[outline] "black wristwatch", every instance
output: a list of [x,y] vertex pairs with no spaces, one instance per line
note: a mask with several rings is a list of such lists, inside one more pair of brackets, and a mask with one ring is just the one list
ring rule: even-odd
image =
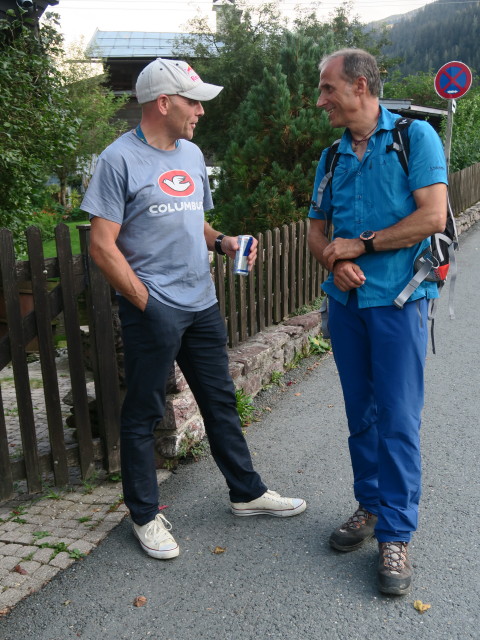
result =
[[364,231],[360,234],[360,238],[363,242],[365,246],[366,253],[374,253],[375,249],[373,245],[373,240],[376,236],[376,233],[373,231],[367,230],[369,231]]
[[221,244],[222,240],[225,236],[224,234],[220,234],[215,240],[214,247],[215,247],[215,251],[220,255],[226,255],[225,253],[222,249]]

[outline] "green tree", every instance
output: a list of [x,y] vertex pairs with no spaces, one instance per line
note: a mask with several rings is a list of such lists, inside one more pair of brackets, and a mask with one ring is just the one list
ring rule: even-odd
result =
[[225,134],[230,126],[236,110],[245,98],[251,87],[259,83],[265,69],[273,69],[278,60],[283,41],[285,26],[280,14],[278,0],[255,6],[241,0],[233,6],[224,6],[217,17],[217,30],[211,28],[206,19],[195,19],[189,22],[189,28],[192,34],[177,40],[176,47],[176,56],[191,60],[193,65],[203,80],[222,85],[224,89],[215,100],[204,104],[206,114],[196,132],[196,141],[206,154],[211,156],[222,157],[228,144],[228,138]]
[[[480,89],[476,87],[471,89],[466,95],[457,100],[457,108],[453,119],[452,142],[450,158],[450,171],[457,171],[480,161],[480,132],[478,126],[480,119]],[[404,77],[397,70],[384,86],[384,95],[388,98],[397,98],[410,99],[416,104],[443,109],[447,109],[447,101],[437,94],[434,87],[435,74],[426,72]],[[448,119],[444,118],[442,125],[441,132],[444,139]]]
[[480,131],[478,125],[480,121],[480,88],[473,88],[464,96],[457,100],[457,107],[453,119],[452,142],[450,157],[450,171],[454,172],[460,170],[480,161]]
[[314,15],[304,14],[298,17],[291,32],[284,32],[282,48],[277,57],[276,66],[265,68],[261,77],[252,87],[231,119],[233,123],[229,129],[220,129],[220,134],[230,142],[221,161],[221,171],[218,186],[215,192],[215,224],[229,233],[258,232],[304,218],[309,206],[316,167],[321,151],[340,135],[340,131],[332,130],[325,113],[316,107],[319,80],[318,63],[324,55],[344,46],[368,46],[362,30],[350,25],[344,8],[340,6],[329,23],[319,23]]
[[31,214],[35,199],[42,190],[50,170],[58,156],[76,146],[76,131],[71,119],[70,101],[64,90],[62,75],[55,65],[54,58],[60,51],[62,38],[56,29],[56,21],[53,17],[39,28],[37,38],[26,17],[16,20],[13,13],[0,22],[0,171],[2,178],[0,182],[0,225],[11,229],[17,241],[17,248],[22,244],[21,232],[32,220]]
[[446,101],[437,94],[434,87],[435,74],[423,72],[408,76],[403,76],[396,70],[384,85],[384,98],[408,99],[412,100],[414,104],[436,108],[445,109],[446,105]]
[[286,38],[286,46],[279,58],[280,62],[272,72],[265,70],[261,82],[253,87],[235,117],[236,123],[229,132],[231,142],[224,158],[218,188],[215,195],[218,225],[228,233],[258,232],[300,219],[305,216],[310,199],[316,164],[321,151],[339,134],[331,129],[326,114],[316,108],[318,77],[318,62],[324,53],[332,49],[334,39],[330,36],[320,41],[305,36],[289,34]]
[[103,65],[86,61],[86,56],[81,42],[70,47],[56,62],[62,71],[65,92],[70,104],[70,120],[77,136],[75,146],[65,149],[56,158],[51,171],[58,177],[60,184],[59,201],[64,207],[67,203],[67,185],[83,169],[87,169],[93,156],[99,153],[128,128],[126,122],[114,118],[115,114],[128,99],[127,95],[118,97],[108,88],[108,79],[103,70]]

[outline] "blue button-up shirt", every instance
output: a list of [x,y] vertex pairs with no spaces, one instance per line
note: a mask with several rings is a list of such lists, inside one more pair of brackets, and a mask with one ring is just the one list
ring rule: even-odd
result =
[[[352,138],[348,129],[343,133],[338,150],[340,155],[332,180],[323,193],[322,202],[317,204],[322,211],[309,210],[309,218],[330,220],[333,225],[333,237],[356,238],[365,230],[377,231],[392,226],[417,209],[413,194],[415,190],[437,183],[447,183],[446,161],[441,141],[432,126],[423,121],[412,121],[408,131],[410,149],[407,176],[401,165],[397,152],[386,150],[393,140],[392,133],[397,116],[380,106],[381,111],[377,129],[370,139],[362,160],[358,159],[351,146]],[[430,243],[427,239],[411,247],[362,255],[354,260],[366,275],[366,282],[357,290],[359,308],[390,305],[412,277],[415,258]],[[348,292],[342,292],[336,287],[331,273],[321,288],[344,305],[348,299]],[[438,296],[437,283],[423,282],[412,295],[410,301],[423,297],[434,298]],[[322,153],[317,170],[312,200],[317,201],[318,186],[326,173],[325,169],[327,150]]]

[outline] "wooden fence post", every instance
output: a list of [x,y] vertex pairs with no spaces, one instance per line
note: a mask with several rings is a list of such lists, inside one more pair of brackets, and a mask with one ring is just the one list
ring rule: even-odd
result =
[[265,266],[264,243],[264,236],[260,232],[257,236],[258,244],[257,250],[256,275],[256,287],[257,309],[256,311],[258,331],[260,332],[265,329]]
[[298,245],[297,254],[297,295],[298,307],[302,307],[305,303],[304,296],[304,267],[303,263],[304,257],[305,233],[304,222],[299,220],[296,224],[297,230]]
[[290,267],[290,299],[289,312],[293,313],[297,307],[297,295],[296,291],[298,274],[297,273],[297,263],[296,259],[297,251],[297,236],[295,223],[290,223],[289,227],[290,235],[290,253],[289,257]]
[[0,467],[2,471],[0,474],[0,501],[8,500],[13,494],[13,482],[12,471],[9,454],[8,438],[6,428],[5,417],[4,413],[2,395],[0,386]]
[[89,255],[89,235],[90,225],[79,225],[81,249],[86,264],[87,286],[86,290],[93,364],[99,424],[104,444],[106,470],[110,473],[120,470],[119,437],[120,404],[119,381],[112,318],[111,289],[108,283]]
[[280,230],[277,228],[273,228],[273,259],[274,263],[273,270],[274,281],[273,288],[273,302],[274,306],[273,315],[273,320],[276,325],[282,321],[281,311],[281,285],[280,262],[280,254],[281,250],[280,239]]
[[26,475],[28,487],[31,492],[40,492],[42,488],[41,475],[39,463],[35,423],[25,348],[25,341],[18,288],[15,276],[16,269],[12,233],[6,229],[0,229],[0,267],[2,275],[3,292],[5,298],[6,314],[9,331],[10,350],[14,374],[17,403]]
[[282,249],[281,254],[281,313],[283,319],[289,316],[289,301],[290,297],[289,282],[289,266],[290,268],[289,260],[290,256],[289,235],[289,229],[287,224],[282,225],[281,236],[281,245]]
[[226,316],[226,304],[225,281],[225,270],[224,257],[220,255],[215,252],[214,257],[214,279],[217,297],[219,308],[223,318],[227,317]]
[[48,428],[55,481],[56,486],[63,486],[67,484],[69,479],[67,457],[65,447],[63,420],[58,385],[58,379],[55,360],[55,351],[53,339],[48,290],[41,234],[40,229],[36,227],[29,227],[26,233],[31,272],[32,291],[34,301],[38,344],[42,374]]
[[75,281],[73,273],[73,259],[70,240],[70,234],[67,225],[59,224],[55,230],[58,265],[62,290],[64,323],[68,347],[68,358],[73,405],[75,409],[75,422],[77,433],[81,474],[83,479],[88,479],[95,471],[93,442],[86,386],[85,368],[81,364],[84,360],[83,350],[80,329],[80,322],[75,292]]
[[257,331],[256,313],[257,309],[256,298],[256,275],[255,268],[253,268],[248,277],[248,336],[253,336]]
[[239,343],[238,332],[237,309],[237,305],[235,281],[235,277],[233,273],[233,260],[229,257],[226,258],[227,263],[226,267],[227,271],[228,310],[228,323],[229,345],[231,347],[236,347]]
[[264,262],[265,272],[265,304],[266,308],[265,317],[265,325],[270,327],[273,323],[273,287],[272,283],[273,279],[273,258],[272,235],[272,231],[268,229],[265,233],[265,258]]

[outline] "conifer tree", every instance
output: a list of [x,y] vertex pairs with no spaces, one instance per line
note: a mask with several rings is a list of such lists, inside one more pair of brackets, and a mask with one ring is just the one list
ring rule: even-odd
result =
[[280,56],[280,63],[271,71],[265,70],[261,82],[252,88],[237,114],[236,123],[229,132],[232,141],[228,148],[224,159],[218,188],[215,194],[217,213],[216,224],[226,232],[235,233],[264,231],[305,217],[311,197],[315,169],[320,153],[340,133],[331,129],[325,114],[316,108],[318,93],[318,62],[324,54],[333,49],[334,40],[331,34],[316,41],[309,37],[296,34],[287,34],[285,47]]

